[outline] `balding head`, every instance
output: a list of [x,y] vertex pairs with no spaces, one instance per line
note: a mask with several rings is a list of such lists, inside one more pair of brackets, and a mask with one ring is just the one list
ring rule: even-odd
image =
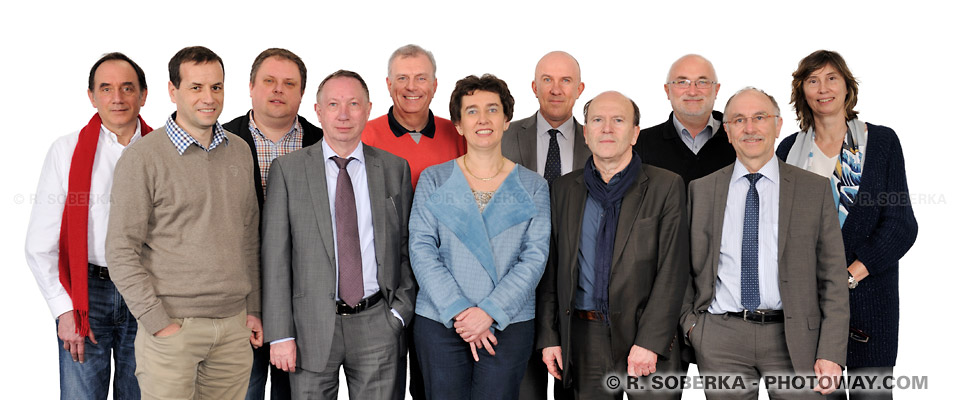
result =
[[585,120],[583,129],[585,140],[593,155],[595,163],[603,164],[609,167],[614,166],[617,171],[625,167],[631,158],[633,147],[636,143],[639,133],[639,111],[637,105],[630,99],[619,92],[609,91],[600,94],[586,103],[584,110]]
[[584,88],[581,78],[580,66],[576,59],[568,53],[561,51],[556,51],[545,54],[538,62],[535,69],[535,77],[532,83],[532,88],[540,104],[540,114],[552,127],[556,128],[571,118],[574,105]]
[[685,125],[689,124],[696,125],[705,124],[713,109],[716,98],[720,88],[715,70],[711,62],[702,56],[694,54],[689,54],[680,58],[673,63],[668,73],[664,88],[676,116]]

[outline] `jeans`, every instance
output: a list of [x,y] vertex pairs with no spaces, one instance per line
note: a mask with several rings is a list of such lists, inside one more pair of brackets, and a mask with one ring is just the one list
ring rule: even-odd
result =
[[464,342],[453,328],[447,328],[442,324],[427,318],[417,315],[414,325],[414,337],[420,362],[423,370],[425,390],[427,399],[464,399],[479,400],[502,399],[515,399],[519,398],[520,384],[523,377],[534,346],[534,320],[512,323],[503,331],[494,331],[498,344],[495,348],[496,356],[490,356],[485,349],[477,349],[480,362],[474,362],[468,343]]
[[137,328],[137,323],[113,283],[91,275],[88,279],[89,317],[90,328],[99,344],[93,344],[88,337],[84,343],[85,355],[85,363],[74,362],[69,351],[63,348],[64,342],[58,338],[59,351],[61,399],[79,400],[96,399],[107,399],[109,390],[112,354],[116,369],[113,384],[113,399],[140,399],[140,390],[134,373],[136,368],[134,344]]

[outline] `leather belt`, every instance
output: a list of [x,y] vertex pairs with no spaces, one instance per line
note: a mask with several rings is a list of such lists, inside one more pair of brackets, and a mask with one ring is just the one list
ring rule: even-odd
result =
[[90,263],[88,263],[89,276],[95,277],[99,279],[109,281],[111,280],[109,274],[107,267],[100,266]]
[[342,315],[350,315],[359,313],[376,305],[383,297],[382,292],[379,291],[374,294],[362,300],[355,306],[351,307],[341,300],[337,300],[337,314]]
[[593,321],[602,321],[604,320],[602,312],[593,310],[575,310],[575,316],[580,319],[584,320]]
[[732,317],[744,320],[744,321],[757,324],[782,323],[784,322],[784,315],[782,310],[759,310],[755,312],[745,310],[740,312],[727,312],[726,315]]

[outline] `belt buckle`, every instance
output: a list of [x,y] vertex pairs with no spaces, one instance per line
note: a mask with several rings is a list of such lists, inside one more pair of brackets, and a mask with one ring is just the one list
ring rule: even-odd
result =
[[98,274],[99,279],[104,280],[110,280],[109,273],[106,267],[98,267]]

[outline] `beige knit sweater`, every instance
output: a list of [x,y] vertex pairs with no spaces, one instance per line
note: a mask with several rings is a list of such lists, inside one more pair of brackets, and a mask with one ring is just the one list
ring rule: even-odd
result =
[[235,315],[245,309],[249,315],[260,317],[259,242],[259,213],[253,180],[253,163],[249,148],[240,137],[226,131],[228,140],[208,152],[192,144],[181,156],[162,127],[125,150],[116,167],[111,195],[111,208],[106,241],[107,263],[112,278],[130,310],[148,332],[155,333],[171,323],[170,318],[202,317],[219,318]]

